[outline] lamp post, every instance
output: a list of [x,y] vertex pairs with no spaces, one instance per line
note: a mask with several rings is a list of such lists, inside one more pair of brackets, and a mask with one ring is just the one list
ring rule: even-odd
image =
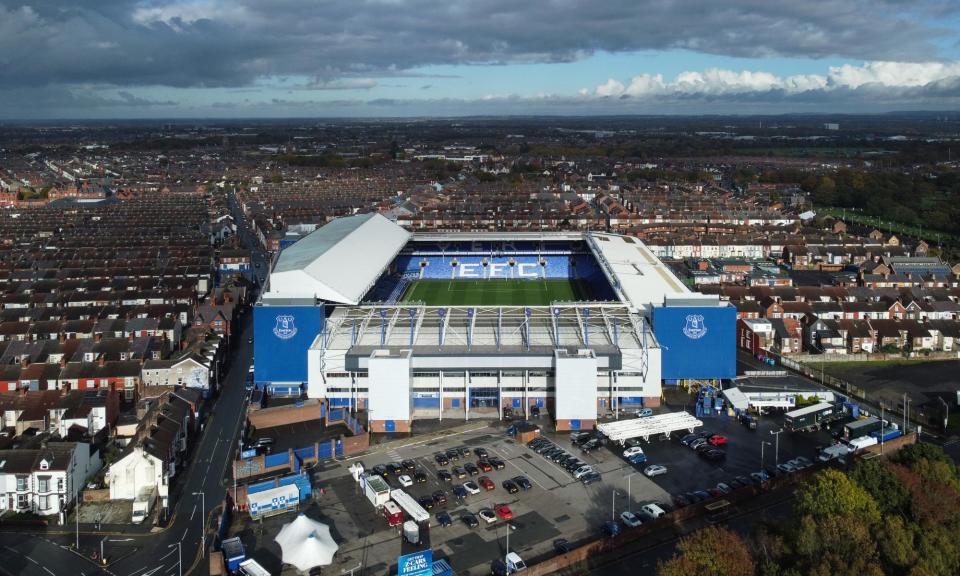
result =
[[181,541],[176,542],[176,543],[168,545],[168,548],[172,548],[175,546],[177,547],[178,555],[178,570],[179,576],[182,576],[182,554]]
[[779,462],[779,436],[783,431],[782,427],[781,429],[775,431],[771,430],[770,434],[776,436],[775,447],[775,466],[778,466]]
[[627,476],[628,490],[627,496],[628,498],[627,509],[632,510],[631,486],[632,476],[638,472],[632,472]]
[[79,552],[79,525],[80,507],[81,499],[78,493],[77,499],[77,504],[75,512],[76,530],[76,548]]
[[767,441],[761,441],[761,465],[760,472],[761,476],[765,475],[764,467],[764,450],[765,446],[769,446],[773,444]]
[[201,553],[204,558],[205,556],[205,510],[205,494],[202,490],[198,492],[193,492],[192,495],[201,497],[201,512],[200,516],[201,530]]
[[615,503],[616,489],[612,490],[611,511],[611,520],[615,522]]

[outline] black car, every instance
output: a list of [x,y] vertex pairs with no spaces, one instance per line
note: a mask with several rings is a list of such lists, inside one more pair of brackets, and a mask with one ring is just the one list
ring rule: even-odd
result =
[[479,475],[479,469],[475,465],[471,463],[466,463],[463,468],[469,475],[474,476]]
[[713,462],[718,462],[724,460],[726,457],[726,452],[722,450],[717,449],[713,449],[699,454],[707,460]]
[[527,447],[533,449],[548,441],[544,438],[535,438],[527,443]]
[[541,414],[540,409],[538,406],[531,406],[529,412],[530,416],[533,418],[539,418]]
[[416,467],[414,461],[410,460],[405,460],[400,463],[405,471],[413,471]]
[[564,467],[567,471],[572,472],[585,464],[580,460],[575,458],[565,464]]
[[437,473],[439,480],[445,482],[452,482],[452,475],[446,470],[439,470]]
[[535,452],[542,455],[550,450],[556,449],[556,446],[551,442],[547,442],[535,448]]
[[455,449],[450,449],[446,451],[445,456],[451,461],[457,461],[461,458],[459,452]]
[[432,495],[434,502],[438,505],[443,505],[447,504],[447,497],[446,493],[442,490],[437,490]]
[[479,526],[479,522],[474,514],[469,512],[462,513],[460,518],[463,523],[469,528],[474,528]]
[[455,477],[459,478],[463,478],[466,476],[466,472],[463,468],[458,466],[454,466],[452,469],[452,475]]
[[516,493],[520,490],[516,483],[511,480],[506,480],[502,482],[502,486],[507,492],[511,494]]
[[556,551],[561,554],[565,553],[570,552],[573,548],[569,541],[565,539],[561,538],[554,541],[553,544]]
[[431,510],[434,506],[434,501],[432,497],[428,496],[423,496],[417,500],[421,507],[422,507],[426,510]]
[[398,476],[402,473],[403,469],[401,465],[397,463],[390,463],[386,465],[387,472],[391,475]]
[[460,447],[456,450],[458,450],[460,456],[462,457],[469,456],[470,454],[470,449],[466,447]]
[[488,458],[488,452],[485,448],[481,447],[477,447],[474,451],[477,457],[481,459],[485,459]]
[[580,480],[584,485],[588,485],[594,482],[601,481],[601,475],[595,472],[590,472],[581,476]]
[[499,458],[492,457],[488,459],[488,460],[493,467],[497,470],[501,470],[506,467],[505,462]]
[[532,486],[531,482],[524,476],[516,476],[511,480],[524,491],[529,490]]
[[428,477],[426,473],[422,471],[419,471],[414,474],[414,481],[417,483],[426,483],[428,479]]
[[581,451],[586,453],[595,450],[601,446],[599,440],[594,439],[585,443],[580,447]]
[[386,478],[388,474],[386,466],[381,464],[373,466],[372,470],[373,474]]
[[449,513],[445,511],[441,511],[436,514],[437,520],[441,526],[445,527],[452,525],[452,519]]
[[686,435],[682,437],[680,441],[684,446],[688,446],[694,441],[700,438],[699,434],[692,433]]
[[446,455],[442,453],[437,453],[434,458],[438,465],[445,466],[449,464],[449,459]]

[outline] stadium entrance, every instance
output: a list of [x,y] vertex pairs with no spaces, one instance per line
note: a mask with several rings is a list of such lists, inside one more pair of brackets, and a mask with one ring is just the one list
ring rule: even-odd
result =
[[488,408],[497,409],[499,400],[499,392],[498,388],[470,388],[470,406],[472,409],[481,408]]

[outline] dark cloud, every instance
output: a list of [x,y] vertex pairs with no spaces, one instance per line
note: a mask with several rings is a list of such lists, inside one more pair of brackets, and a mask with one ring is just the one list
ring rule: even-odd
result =
[[302,74],[323,81],[400,75],[423,65],[479,63],[562,62],[583,58],[598,50],[614,52],[671,49],[749,57],[774,55],[902,60],[930,59],[939,56],[933,41],[948,32],[926,23],[931,15],[955,12],[954,3],[926,0],[910,3],[863,0],[823,0],[812,4],[790,0],[709,0],[661,1],[619,0],[485,1],[371,0],[319,3],[303,0],[208,0],[168,1],[90,0],[36,1],[0,0],[0,86],[97,83],[124,86],[222,87],[248,85],[259,78]]

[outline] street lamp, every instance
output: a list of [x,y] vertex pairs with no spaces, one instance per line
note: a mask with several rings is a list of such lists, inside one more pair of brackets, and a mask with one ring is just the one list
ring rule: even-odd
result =
[[182,576],[182,554],[181,541],[176,542],[176,543],[168,545],[168,548],[172,548],[175,546],[177,547],[178,555],[178,570],[179,576]]
[[611,512],[611,520],[615,522],[615,503],[616,489],[612,490]]
[[627,475],[628,490],[627,497],[628,497],[627,510],[632,510],[631,486],[632,475],[638,474],[634,471]]
[[775,447],[775,466],[778,466],[779,462],[779,438],[780,434],[784,431],[782,427],[781,429],[775,431],[771,430],[770,434],[776,436]]
[[765,446],[772,446],[771,442],[765,441],[761,441],[761,466],[760,470],[761,476],[765,475],[764,467],[764,450]]
[[201,512],[200,516],[201,530],[201,552],[203,557],[205,557],[205,494],[202,490],[198,492],[193,492],[192,495],[197,496],[201,496]]

